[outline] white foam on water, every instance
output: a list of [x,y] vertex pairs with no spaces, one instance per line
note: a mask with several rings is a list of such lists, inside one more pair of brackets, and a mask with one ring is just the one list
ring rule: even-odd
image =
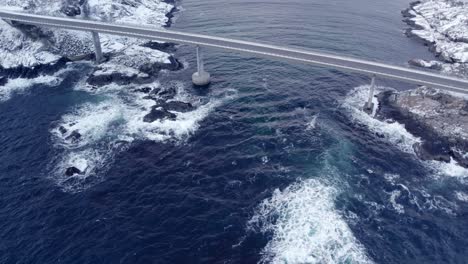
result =
[[[135,109],[137,111],[129,111],[128,114],[127,123],[125,131],[126,134],[134,138],[151,140],[156,141],[163,141],[173,139],[178,140],[182,140],[193,134],[199,127],[199,122],[206,118],[211,111],[222,103],[222,100],[212,99],[207,103],[199,106],[193,111],[182,113],[177,113],[177,117],[176,120],[162,119],[149,123],[143,121],[143,117],[149,112],[141,112],[141,110]],[[129,117],[133,115],[133,119]]]
[[310,121],[307,126],[306,130],[312,130],[316,128],[317,124],[317,119],[319,114],[315,114]]
[[334,206],[334,201],[338,192],[335,188],[326,186],[313,178],[293,184],[282,191],[276,189],[271,198],[264,200],[258,207],[254,215],[248,222],[248,229],[273,234],[263,251],[262,263],[372,263],[364,248],[354,236],[346,222]]
[[418,204],[421,210],[434,210],[441,211],[449,215],[453,216],[457,215],[456,213],[458,209],[458,208],[457,204],[443,196],[439,195],[432,195],[427,192],[428,191],[423,190],[419,191],[424,194],[425,194],[424,198],[421,204]]
[[458,164],[459,163],[452,158],[451,159],[450,163],[435,161],[425,161],[424,163],[432,170],[433,170],[435,178],[436,177],[445,177],[443,176],[453,177],[458,179],[463,183],[467,184],[468,182],[468,169],[463,167]]
[[[432,189],[427,187],[422,182],[418,181],[416,186],[414,186],[410,183],[404,183],[404,177],[400,177],[400,175],[394,174],[384,174],[385,180],[393,186],[396,187],[389,193],[389,201],[391,208],[400,214],[405,213],[405,206],[397,202],[397,200],[405,200],[408,202],[406,206],[414,206],[415,209],[422,211],[439,211],[451,215],[456,215],[458,208],[458,206],[450,199],[439,194],[434,194]],[[463,201],[463,197],[460,192],[455,192],[458,199]],[[430,181],[429,185],[433,185]]]
[[403,214],[405,212],[404,210],[404,206],[398,203],[397,203],[396,199],[401,196],[401,191],[397,190],[393,190],[390,195],[390,199],[389,199],[392,206],[394,210],[398,212],[399,214]]
[[[86,148],[88,149],[67,151],[62,154],[62,158],[56,164],[55,168],[58,173],[52,176],[57,185],[61,187],[63,190],[73,192],[80,191],[89,187],[89,183],[85,183],[89,176],[94,176],[98,179],[103,178],[96,174],[96,169],[103,168],[108,164],[113,152],[109,150],[107,151],[100,149]],[[66,168],[74,167],[80,170],[81,173],[70,176],[65,175]]]
[[464,192],[458,191],[456,192],[455,193],[455,194],[458,200],[465,202],[468,202],[468,194]]
[[86,177],[92,170],[93,166],[93,162],[97,161],[101,159],[100,155],[96,152],[92,150],[86,150],[84,151],[70,152],[61,160],[61,164],[59,166],[65,169],[72,166],[78,169],[84,173],[82,174],[76,174],[75,177]]
[[[115,122],[122,119],[125,111],[124,107],[125,105],[117,98],[110,98],[102,102],[96,103],[87,103],[80,106],[71,113],[64,115],[59,123],[60,125],[52,129],[52,134],[57,137],[56,142],[69,148],[77,148],[97,142],[108,134],[111,125]],[[69,138],[74,132],[78,132],[81,136],[78,140],[73,140]],[[63,133],[59,130],[65,128],[67,132]]]
[[34,85],[41,84],[52,86],[57,86],[62,80],[62,78],[53,76],[42,76],[42,75],[35,78],[27,79],[29,78],[22,78],[8,79],[7,83],[0,87],[0,102],[9,100],[15,93],[24,93],[28,89]]
[[[64,158],[54,165],[55,174],[59,184],[67,190],[74,190],[70,183],[77,182],[78,192],[82,187],[79,183],[90,176],[98,176],[96,172],[102,173],[106,166],[112,162],[113,156],[121,150],[126,148],[135,140],[141,140],[181,142],[193,134],[199,127],[199,123],[208,116],[211,111],[234,95],[225,95],[211,97],[208,101],[202,103],[199,98],[190,96],[184,90],[184,85],[179,82],[175,99],[194,104],[195,110],[184,113],[174,112],[177,116],[175,120],[163,119],[149,123],[144,121],[144,116],[149,113],[156,102],[150,99],[145,99],[146,94],[133,91],[134,89],[142,87],[128,86],[121,86],[114,84],[102,87],[96,93],[101,97],[100,101],[81,105],[62,117],[51,130],[52,138],[57,148],[62,149]],[[69,181],[64,174],[68,167],[77,167],[82,173],[73,176],[75,181]],[[87,90],[90,86],[85,86],[77,89]],[[152,87],[160,87],[159,83],[154,83]],[[76,137],[77,132],[80,136]]]
[[[367,100],[370,87],[371,86],[365,85],[353,89],[349,92],[342,105],[349,113],[351,117],[354,121],[367,126],[370,131],[383,134],[387,140],[394,144],[401,150],[407,153],[415,153],[412,146],[416,143],[421,142],[421,139],[413,135],[406,130],[404,125],[397,122],[386,122],[376,119],[363,111],[364,102],[368,101]],[[376,86],[376,93],[383,92],[386,88]]]

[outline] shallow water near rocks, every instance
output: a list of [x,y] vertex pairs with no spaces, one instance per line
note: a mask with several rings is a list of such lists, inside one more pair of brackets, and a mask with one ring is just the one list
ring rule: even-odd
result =
[[[179,99],[191,102],[197,107],[196,112],[182,115],[180,122],[170,122],[151,125],[140,122],[151,102],[130,94],[121,86],[105,87],[118,90],[114,97],[87,90],[82,81],[89,69],[86,63],[67,67],[68,71],[35,81],[28,85],[17,85],[0,104],[0,236],[0,263],[258,263],[462,263],[466,260],[468,196],[467,173],[453,164],[425,163],[416,158],[410,147],[418,139],[405,131],[404,126],[374,120],[360,110],[360,100],[365,97],[370,79],[364,76],[297,64],[289,64],[214,50],[205,50],[205,69],[213,75],[213,83],[206,89],[193,88],[190,78],[196,67],[194,47],[179,45],[175,56],[184,63],[185,69],[176,72],[162,71],[156,85],[177,87]],[[432,55],[420,44],[404,36],[400,13],[410,2],[402,0],[378,3],[369,0],[343,1],[260,1],[232,0],[219,2],[183,0],[172,29],[314,49],[403,65],[411,58],[432,59]],[[96,163],[95,170],[79,179],[68,179],[63,176],[60,163],[78,153]],[[85,146],[69,145],[57,138],[56,128],[70,119],[83,129],[90,128]],[[412,86],[378,79],[379,89],[406,89]]]

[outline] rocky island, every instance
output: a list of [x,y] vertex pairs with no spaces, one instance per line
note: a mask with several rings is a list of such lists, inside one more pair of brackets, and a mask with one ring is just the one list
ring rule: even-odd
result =
[[[410,133],[421,138],[423,143],[416,143],[413,148],[418,157],[424,160],[435,160],[445,162],[454,162],[468,169],[468,98],[459,94],[452,94],[425,87],[420,87],[414,90],[404,91],[384,91],[378,95],[379,107],[376,117],[382,120],[396,121],[404,125]],[[455,74],[462,78],[466,78],[468,74],[468,6],[467,2],[450,0],[434,1],[424,0],[411,3],[409,8],[403,11],[404,21],[411,27],[406,30],[406,35],[422,42],[433,52],[439,60],[428,61],[415,58],[408,61],[409,65],[415,67],[421,67],[449,74]]]

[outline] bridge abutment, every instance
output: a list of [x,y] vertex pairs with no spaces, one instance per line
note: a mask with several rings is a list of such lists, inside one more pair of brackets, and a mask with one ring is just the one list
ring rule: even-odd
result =
[[196,47],[197,59],[197,72],[195,72],[192,76],[192,81],[194,85],[199,86],[205,86],[209,84],[211,80],[210,79],[211,77],[209,73],[204,70],[203,56],[201,47],[197,45]]
[[13,24],[12,20],[4,19],[3,19],[5,22],[11,26],[13,26]]

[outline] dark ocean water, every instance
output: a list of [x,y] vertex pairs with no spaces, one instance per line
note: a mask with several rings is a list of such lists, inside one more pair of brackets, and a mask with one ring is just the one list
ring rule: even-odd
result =
[[[422,163],[406,148],[412,140],[401,127],[370,120],[355,107],[354,101],[369,82],[368,77],[304,65],[290,64],[212,50],[206,50],[205,67],[213,76],[213,84],[206,90],[190,86],[190,77],[195,68],[194,47],[179,46],[175,55],[187,66],[184,70],[160,75],[162,85],[169,85],[175,80],[185,85],[187,94],[209,99],[231,95],[209,113],[188,138],[160,142],[143,139],[136,140],[107,160],[105,168],[90,177],[78,191],[65,188],[52,175],[51,165],[62,153],[54,144],[50,131],[56,122],[76,106],[99,98],[75,89],[87,71],[88,65],[76,65],[63,74],[65,79],[56,85],[33,85],[26,93],[14,95],[0,105],[0,263],[256,263],[261,261],[280,263],[466,263],[468,259],[468,187],[463,171],[447,171],[443,165]],[[400,12],[410,1],[339,0],[335,1],[301,0],[286,1],[224,0],[219,1],[183,0],[173,29],[315,49],[403,65],[411,58],[433,58],[420,43],[404,37]],[[379,80],[379,85],[399,89],[411,88],[403,83]]]

